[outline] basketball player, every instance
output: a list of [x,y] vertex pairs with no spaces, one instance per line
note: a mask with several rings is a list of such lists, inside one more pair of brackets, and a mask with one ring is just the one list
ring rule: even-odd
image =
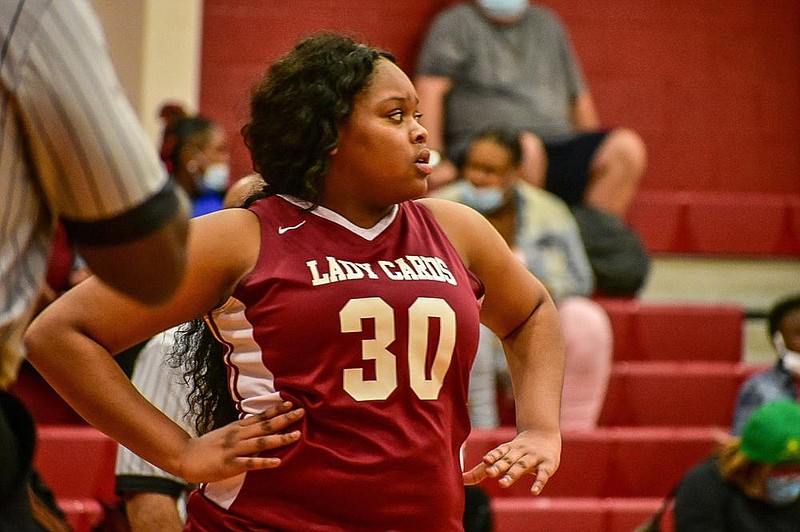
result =
[[[275,63],[252,94],[250,122],[243,131],[255,165],[266,184],[247,209],[227,209],[192,220],[187,279],[168,303],[149,309],[90,280],[60,298],[33,323],[27,337],[32,362],[84,417],[148,461],[188,481],[202,483],[189,499],[186,530],[462,530],[463,483],[472,484],[490,478],[506,487],[532,473],[532,493],[538,495],[560,462],[559,414],[564,352],[556,310],[544,287],[522,266],[487,220],[468,207],[438,199],[424,199],[431,167],[415,89],[390,55],[333,33],[308,37]],[[205,407],[206,433],[194,439],[141,397],[108,356],[167,327],[203,316],[223,348],[222,357],[194,358],[195,406]],[[490,451],[480,464],[460,465],[458,452],[470,429],[466,402],[469,372],[476,349],[480,321],[490,327],[504,343],[516,394],[518,436]],[[222,425],[216,393],[218,383],[203,369],[223,360],[227,370],[219,373],[240,420]],[[262,423],[258,414],[288,403],[299,407]]]

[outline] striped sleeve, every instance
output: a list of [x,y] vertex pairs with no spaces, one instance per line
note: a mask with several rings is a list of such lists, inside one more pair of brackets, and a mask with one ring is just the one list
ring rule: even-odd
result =
[[[41,186],[53,210],[70,221],[89,222],[112,218],[142,204],[164,188],[168,178],[157,156],[155,147],[143,130],[120,85],[109,56],[101,27],[88,1],[56,1],[43,13],[17,77],[18,83],[15,91]],[[164,213],[160,216],[171,217],[173,213]]]

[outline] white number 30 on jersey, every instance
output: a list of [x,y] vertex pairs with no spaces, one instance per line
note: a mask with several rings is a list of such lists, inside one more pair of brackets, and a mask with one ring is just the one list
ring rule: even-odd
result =
[[[450,366],[456,338],[456,319],[454,310],[443,299],[419,297],[408,309],[408,348],[407,353],[411,388],[421,400],[436,400],[445,376]],[[395,340],[395,322],[394,309],[380,297],[351,299],[340,311],[341,332],[346,333],[362,332],[362,320],[372,318],[375,325],[374,338],[362,340],[362,359],[375,361],[375,380],[364,380],[362,368],[350,368],[343,371],[344,390],[357,401],[384,400],[397,388],[397,357],[386,348]],[[440,334],[429,378],[427,378],[425,365],[428,348],[429,318],[438,318],[440,322]]]

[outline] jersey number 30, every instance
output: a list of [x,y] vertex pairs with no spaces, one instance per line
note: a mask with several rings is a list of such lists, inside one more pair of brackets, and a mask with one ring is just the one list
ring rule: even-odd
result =
[[[456,319],[454,310],[443,299],[419,297],[408,309],[408,347],[407,354],[411,388],[421,400],[437,400],[445,376],[450,366],[456,338]],[[397,388],[397,357],[386,348],[395,341],[395,320],[394,309],[380,297],[351,299],[340,311],[341,333],[353,333],[362,332],[362,319],[374,319],[374,338],[362,339],[362,360],[374,360],[375,380],[365,380],[362,368],[350,368],[343,371],[344,390],[357,401],[384,400]],[[429,324],[431,318],[439,318],[440,332],[430,373],[430,379],[426,375],[426,356],[428,352]]]

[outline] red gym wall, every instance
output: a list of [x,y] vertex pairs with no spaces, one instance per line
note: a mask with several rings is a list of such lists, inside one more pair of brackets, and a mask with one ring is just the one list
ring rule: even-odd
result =
[[[642,186],[643,191],[752,192],[800,194],[800,11],[795,0],[605,0],[589,3],[566,0],[541,0],[560,15],[570,33],[605,125],[626,125],[641,133],[649,148],[649,165]],[[232,137],[235,176],[250,171],[249,159],[237,133],[247,114],[249,87],[261,76],[269,62],[289,49],[302,36],[322,29],[348,32],[365,41],[394,52],[403,68],[412,73],[419,44],[432,16],[453,0],[205,0],[202,50],[200,110],[223,123]]]

